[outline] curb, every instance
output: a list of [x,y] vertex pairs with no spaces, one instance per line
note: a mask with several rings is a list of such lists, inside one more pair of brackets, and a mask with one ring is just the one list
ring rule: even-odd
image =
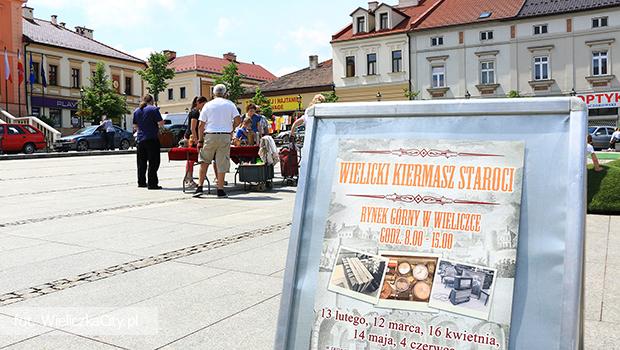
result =
[[[65,152],[44,153],[22,154],[7,154],[0,155],[0,161],[15,160],[42,159],[60,158],[79,157],[102,156],[122,155],[135,154],[136,152],[136,148],[128,150],[101,151],[73,152],[75,151]],[[166,153],[170,150],[167,148],[162,148],[160,153]]]

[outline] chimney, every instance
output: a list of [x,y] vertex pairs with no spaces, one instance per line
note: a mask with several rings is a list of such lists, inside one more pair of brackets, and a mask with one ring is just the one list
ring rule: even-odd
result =
[[93,30],[85,27],[80,26],[76,26],[78,27],[75,27],[76,33],[84,37],[91,39],[93,39]]
[[232,62],[236,62],[236,58],[237,58],[236,54],[231,52],[230,52],[223,54],[223,58],[227,60]]
[[314,70],[318,68],[318,55],[310,55],[309,58],[309,68],[310,70]]
[[66,27],[66,23],[64,22],[60,22],[59,25],[64,28]]
[[55,25],[59,24],[58,23],[57,20],[58,16],[56,15],[51,15],[51,23]]
[[164,50],[163,53],[167,58],[169,62],[174,61],[172,60],[176,59],[177,55],[176,51],[168,50]]
[[368,10],[371,12],[377,9],[377,8],[379,4],[377,1],[369,1],[368,4]]
[[26,19],[33,20],[33,11],[34,9],[30,7],[25,6],[23,7],[22,8],[22,16]]
[[420,2],[420,0],[399,0],[399,4],[396,6],[401,8],[403,7],[418,6]]

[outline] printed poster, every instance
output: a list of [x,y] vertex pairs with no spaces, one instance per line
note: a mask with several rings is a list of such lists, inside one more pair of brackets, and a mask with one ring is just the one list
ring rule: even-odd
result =
[[314,310],[315,316],[310,349],[326,350],[357,349],[412,349],[435,350],[508,349],[515,276],[524,155],[524,142],[384,139],[345,139],[340,141],[324,238]]

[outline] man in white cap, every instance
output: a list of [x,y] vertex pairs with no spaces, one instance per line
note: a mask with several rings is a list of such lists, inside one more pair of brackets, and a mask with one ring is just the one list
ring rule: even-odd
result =
[[224,98],[226,94],[226,87],[222,84],[217,84],[213,89],[214,99],[203,106],[199,119],[199,139],[198,144],[200,148],[199,157],[201,164],[199,180],[194,196],[197,197],[203,195],[203,186],[209,164],[215,159],[217,172],[217,196],[220,198],[226,198],[227,196],[224,190],[224,182],[225,174],[229,172],[230,164],[230,154],[231,136],[233,131],[240,123],[240,116],[236,105],[232,102]]

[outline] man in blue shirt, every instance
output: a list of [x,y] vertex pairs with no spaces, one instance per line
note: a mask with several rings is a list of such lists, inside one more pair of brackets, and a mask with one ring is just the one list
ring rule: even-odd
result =
[[[153,97],[147,94],[143,97],[143,101],[138,109],[135,110],[133,117],[134,130],[137,130],[137,165],[138,187],[148,187],[149,190],[158,190],[163,188],[158,183],[158,179],[157,172],[159,168],[161,159],[160,158],[159,128],[164,125],[164,123],[158,107],[153,106]],[[147,177],[147,170],[148,172],[148,180]]]

